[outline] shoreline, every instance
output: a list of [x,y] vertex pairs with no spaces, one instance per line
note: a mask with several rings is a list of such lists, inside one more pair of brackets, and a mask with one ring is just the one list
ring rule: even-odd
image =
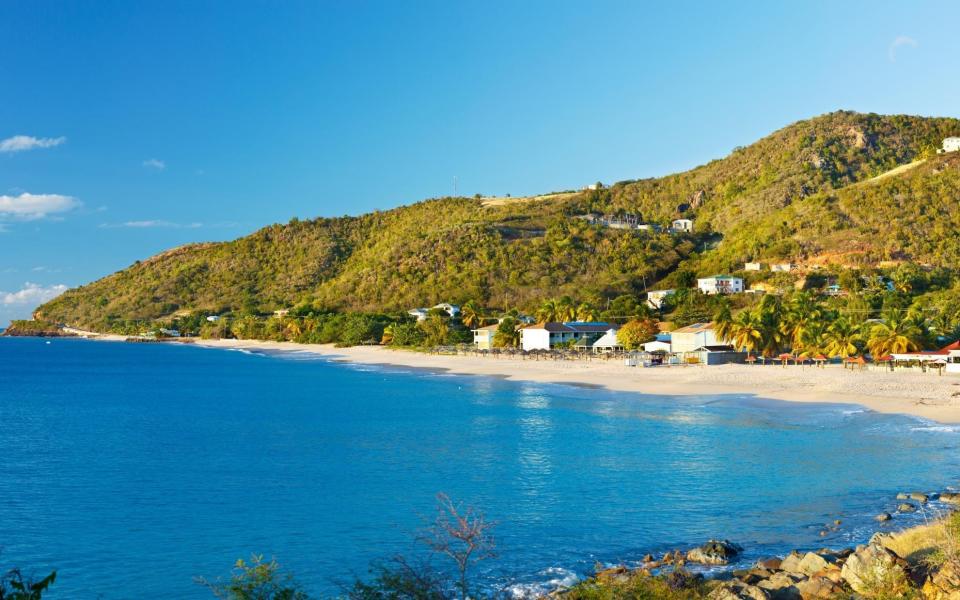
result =
[[334,346],[251,340],[194,340],[193,345],[210,348],[291,352],[307,352],[336,361],[414,369],[427,369],[455,375],[491,376],[513,381],[560,384],[622,392],[672,396],[711,395],[749,395],[761,398],[793,402],[859,405],[876,412],[888,414],[905,414],[944,424],[960,424],[960,377],[914,372],[894,372],[844,369],[841,365],[830,365],[820,368],[811,366],[745,365],[643,367],[627,367],[621,361],[598,359],[587,361],[524,360],[515,358],[438,355],[374,346],[338,348]]

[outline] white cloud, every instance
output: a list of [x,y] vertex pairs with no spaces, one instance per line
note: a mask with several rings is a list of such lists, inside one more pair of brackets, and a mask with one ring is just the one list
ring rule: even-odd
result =
[[158,170],[164,170],[166,167],[166,163],[163,161],[155,158],[151,158],[143,161],[142,166]]
[[120,223],[101,223],[100,228],[199,228],[204,225],[198,222],[184,223],[180,223],[163,220],[136,220]]
[[908,36],[901,35],[896,37],[891,43],[888,49],[888,57],[891,62],[895,62],[897,50],[903,46],[916,47],[920,44],[915,39]]
[[60,284],[45,286],[36,283],[26,282],[22,288],[14,292],[8,292],[0,291],[0,304],[7,306],[23,305],[34,306],[44,303],[58,296],[67,290],[68,286]]
[[31,150],[41,148],[49,148],[61,145],[66,142],[66,137],[48,138],[39,138],[31,136],[21,135],[14,136],[0,141],[0,153],[12,153]]
[[12,218],[22,220],[31,220],[43,218],[53,214],[69,211],[81,205],[79,201],[70,196],[55,194],[32,194],[24,192],[16,196],[8,195],[0,195],[0,218]]

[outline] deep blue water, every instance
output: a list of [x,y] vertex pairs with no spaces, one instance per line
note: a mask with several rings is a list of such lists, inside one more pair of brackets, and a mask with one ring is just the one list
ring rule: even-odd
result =
[[[175,345],[98,343],[81,340],[0,339],[0,568],[16,564],[36,573],[55,568],[60,572],[50,598],[211,597],[192,578],[226,576],[234,560],[257,552],[276,557],[316,594],[334,595],[373,559],[417,551],[412,539],[441,491],[484,510],[497,524],[501,558],[484,564],[483,575],[491,585],[534,582],[590,571],[595,561],[637,560],[646,552],[693,545],[713,536],[727,537],[747,546],[748,558],[798,547],[842,546],[867,539],[874,528],[873,515],[896,506],[892,496],[901,489],[942,490],[960,476],[960,431],[900,416],[880,415],[848,405],[801,405],[730,396],[671,398],[344,365],[298,354],[274,356]],[[823,524],[842,518],[840,530],[822,539]],[[924,517],[897,517],[898,526]]]

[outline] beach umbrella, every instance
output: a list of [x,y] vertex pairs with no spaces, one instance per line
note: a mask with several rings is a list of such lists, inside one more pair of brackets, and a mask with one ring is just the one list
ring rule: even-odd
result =
[[783,353],[778,356],[778,359],[782,361],[782,365],[785,367],[789,360],[790,360],[794,359],[793,355],[789,353]]
[[751,355],[748,354],[748,355],[745,360],[747,363],[751,363],[752,364],[756,363],[757,359],[755,356]]
[[815,361],[818,365],[819,366],[823,366],[823,365],[827,360],[827,359],[823,354],[819,353],[817,353],[817,354],[813,356],[813,361]]

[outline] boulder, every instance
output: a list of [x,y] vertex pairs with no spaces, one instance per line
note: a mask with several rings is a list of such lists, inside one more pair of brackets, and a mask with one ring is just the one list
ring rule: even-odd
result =
[[939,498],[942,502],[954,504],[960,504],[960,493],[945,492],[940,494]]
[[827,568],[830,563],[822,556],[812,552],[807,552],[799,562],[797,566],[797,572],[810,576]]
[[742,547],[727,540],[711,540],[699,547],[691,550],[686,554],[686,560],[692,562],[708,565],[724,565],[729,563],[731,559],[742,553]]
[[737,581],[728,581],[718,586],[705,597],[710,600],[770,600],[770,597],[766,591],[756,586]]
[[756,566],[759,568],[764,569],[771,571],[781,570],[782,559],[776,557],[772,557],[758,562]]
[[799,566],[802,556],[795,551],[793,551],[782,560],[780,566],[780,570],[795,573],[799,572]]
[[767,592],[771,600],[800,600],[800,592],[796,584],[805,578],[797,574],[782,572],[778,572],[767,579],[757,583],[757,587],[761,588]]
[[875,518],[875,520],[879,522],[884,522],[889,521],[893,518],[892,517],[889,512],[885,512],[878,514]]
[[841,585],[827,577],[821,576],[815,576],[808,579],[802,580],[796,583],[796,587],[800,595],[803,600],[810,600],[825,599],[839,597],[844,591]]
[[909,498],[922,504],[926,504],[930,498],[927,494],[919,492],[912,492],[909,494]]
[[924,583],[922,589],[923,596],[925,600],[960,600],[960,576],[952,566],[946,564],[939,569],[931,574]]
[[599,570],[598,569],[595,575],[595,579],[599,582],[608,584],[613,583],[623,582],[629,579],[629,571],[627,567],[622,565],[612,567]]
[[901,492],[896,495],[896,499],[899,500],[905,500],[909,499],[909,494],[904,492]]
[[876,591],[877,586],[882,586],[898,578],[906,578],[906,563],[896,555],[877,543],[872,543],[864,546],[858,546],[855,552],[848,557],[841,570],[841,575],[844,581],[856,592],[862,594],[868,594],[872,591]]
[[897,511],[903,513],[911,513],[916,512],[917,508],[913,505],[908,503],[902,503],[897,506]]

